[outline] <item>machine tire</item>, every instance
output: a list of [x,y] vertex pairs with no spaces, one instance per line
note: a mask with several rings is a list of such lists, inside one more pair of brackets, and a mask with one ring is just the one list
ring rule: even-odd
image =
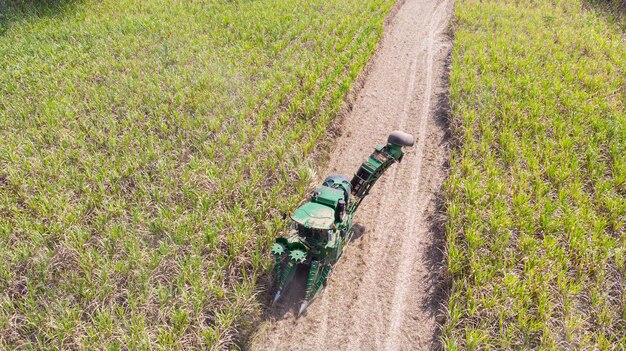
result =
[[389,134],[387,141],[389,143],[398,145],[403,146],[413,146],[414,144],[414,137],[410,134],[400,131],[394,131]]

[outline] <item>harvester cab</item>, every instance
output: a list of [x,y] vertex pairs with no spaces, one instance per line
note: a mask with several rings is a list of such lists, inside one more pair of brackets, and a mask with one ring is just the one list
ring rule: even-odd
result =
[[375,183],[389,166],[396,162],[400,162],[404,155],[402,147],[414,145],[413,135],[397,131],[390,134],[386,145],[379,145],[365,162],[363,162],[351,180],[341,175],[329,175],[321,185],[312,192],[310,199],[297,208],[291,216],[292,222],[288,236],[277,238],[271,249],[276,261],[275,268],[275,280],[277,291],[273,303],[279,300],[285,288],[292,279],[297,265],[305,265],[309,270],[305,290],[305,298],[300,308],[299,315],[304,311],[317,292],[325,285],[332,266],[340,257],[353,234],[352,222],[355,211]]

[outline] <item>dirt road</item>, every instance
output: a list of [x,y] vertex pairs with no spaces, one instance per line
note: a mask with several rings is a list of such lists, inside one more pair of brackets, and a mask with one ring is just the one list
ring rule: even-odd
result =
[[359,209],[355,219],[359,229],[334,271],[327,286],[310,305],[305,315],[295,318],[297,306],[288,298],[273,309],[252,339],[252,349],[265,350],[421,350],[434,348],[436,343],[436,317],[440,309],[440,268],[443,257],[440,251],[443,232],[438,224],[437,196],[445,176],[445,164],[449,156],[445,111],[447,107],[447,62],[451,48],[450,38],[446,34],[453,7],[452,0],[406,0],[397,10],[386,27],[383,39],[351,111],[341,123],[342,134],[338,139],[326,173],[320,171],[320,178],[331,172],[351,176],[375,145],[384,142],[388,133],[393,130],[403,130],[416,136],[416,145],[408,151],[402,163],[393,166],[376,185]]

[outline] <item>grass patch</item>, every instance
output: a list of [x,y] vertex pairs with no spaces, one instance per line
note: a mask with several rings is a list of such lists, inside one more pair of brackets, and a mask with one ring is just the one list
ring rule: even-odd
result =
[[610,24],[615,24],[621,27],[622,31],[626,32],[626,1],[622,0],[585,0],[585,8],[592,11],[597,11],[606,17]]
[[260,310],[254,298],[256,283],[267,267],[266,248],[280,226],[277,214],[297,204],[313,177],[309,160],[360,71],[373,53],[392,0],[347,1],[343,0],[171,1],[84,1],[74,2],[0,1],[3,16],[0,37],[0,294],[0,349],[187,349],[230,348]]
[[575,0],[549,1],[483,1],[461,0],[456,5],[456,40],[451,71],[452,128],[459,145],[452,155],[450,179],[446,182],[448,266],[452,277],[448,319],[443,329],[443,341],[447,350],[510,349],[532,349],[623,350],[626,346],[626,45],[621,21],[609,19],[587,2]]

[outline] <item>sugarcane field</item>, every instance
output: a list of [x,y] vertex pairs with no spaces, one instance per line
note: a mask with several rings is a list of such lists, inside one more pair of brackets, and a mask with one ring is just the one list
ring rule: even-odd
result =
[[65,0],[0,0],[0,350],[355,350],[577,350],[626,351],[626,2],[620,0]]

